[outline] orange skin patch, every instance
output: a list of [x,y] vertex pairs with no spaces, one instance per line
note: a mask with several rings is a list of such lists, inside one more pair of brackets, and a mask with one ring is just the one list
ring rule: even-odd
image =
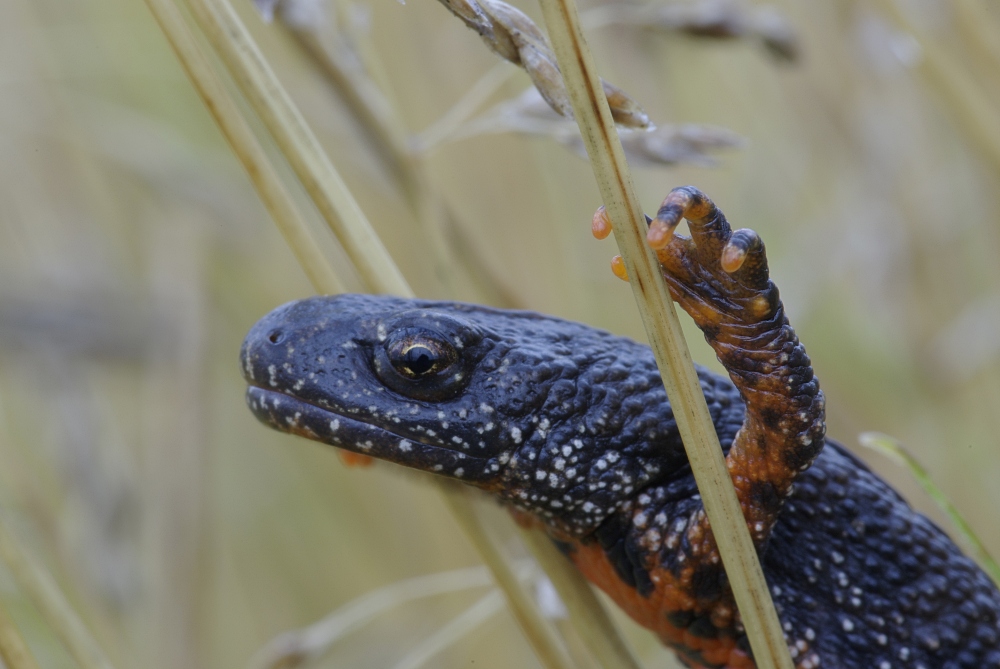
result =
[[[618,576],[603,550],[597,543],[573,541],[570,558],[585,577],[607,594],[637,623],[657,634],[664,644],[679,650],[696,653],[703,665],[693,664],[694,668],[754,669],[755,665],[750,657],[736,646],[736,639],[731,627],[720,629],[720,635],[715,638],[698,637],[670,623],[666,614],[675,611],[691,611],[697,614],[716,613],[711,609],[699,608],[694,599],[686,593],[691,587],[664,569],[651,570],[650,576],[655,585],[654,591],[647,597],[642,596],[636,589],[623,582]],[[721,609],[719,618],[732,620],[732,606],[719,602],[714,608]]]
[[343,450],[338,450],[338,454],[342,464],[347,467],[368,467],[372,466],[374,462],[374,458],[366,455]]

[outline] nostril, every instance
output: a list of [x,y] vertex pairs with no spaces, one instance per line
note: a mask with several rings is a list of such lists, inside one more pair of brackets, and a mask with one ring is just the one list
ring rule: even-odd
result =
[[268,340],[273,344],[277,344],[281,342],[284,338],[284,333],[279,330],[273,330],[268,336]]

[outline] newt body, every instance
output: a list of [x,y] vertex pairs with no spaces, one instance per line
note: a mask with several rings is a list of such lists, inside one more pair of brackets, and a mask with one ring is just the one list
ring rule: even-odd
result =
[[[468,482],[535,517],[583,573],[641,624],[657,633],[691,667],[740,669],[754,664],[651,351],[645,346],[583,325],[541,315],[462,304],[358,295],[311,298],[280,307],[252,328],[241,351],[250,407],[260,420],[278,429],[367,455]],[[721,213],[697,191],[680,188],[665,201],[657,222],[689,218],[694,239],[672,238],[658,254],[673,296],[702,328],[733,381],[699,368],[702,387],[797,667],[849,669],[943,669],[1000,668],[1000,594],[987,577],[936,527],[844,448],[825,438],[824,403],[807,356],[788,323],[767,269],[762,243],[749,231],[732,232]]]

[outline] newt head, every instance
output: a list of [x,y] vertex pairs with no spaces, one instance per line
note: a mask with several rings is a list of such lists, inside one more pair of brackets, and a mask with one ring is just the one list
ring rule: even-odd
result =
[[440,303],[367,295],[310,298],[279,307],[256,324],[244,341],[241,357],[249,407],[260,420],[273,428],[409,467],[455,478],[495,493],[516,506],[541,516],[555,531],[578,536],[596,528],[608,516],[627,507],[637,490],[685,466],[686,461],[656,368],[648,349],[630,341],[580,325],[528,312],[513,312],[455,303]]

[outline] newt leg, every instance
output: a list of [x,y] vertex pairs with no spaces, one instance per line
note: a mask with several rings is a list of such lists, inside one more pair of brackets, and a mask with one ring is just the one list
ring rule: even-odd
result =
[[[732,230],[723,214],[703,193],[692,187],[681,187],[670,192],[650,225],[648,238],[657,255],[674,300],[693,318],[739,390],[746,406],[746,418],[729,451],[727,462],[746,521],[759,551],[763,546],[798,473],[807,469],[823,447],[825,432],[824,400],[806,352],[787,320],[776,286],[770,281],[764,244],[752,229]],[[714,544],[704,518],[688,528],[688,539]],[[682,218],[689,220],[691,238],[671,234]]]
[[[745,420],[729,451],[727,462],[746,521],[759,551],[764,546],[797,474],[809,467],[823,446],[825,433],[824,397],[815,380],[809,359],[785,315],[776,286],[770,281],[764,244],[755,232],[748,229],[732,230],[723,213],[698,188],[680,187],[671,191],[650,223],[647,238],[656,253],[673,299],[693,318],[740,392],[746,407]],[[704,512],[688,524],[686,533],[693,559],[698,562],[717,562],[718,556]],[[595,236],[604,237],[611,228],[602,209],[598,211],[592,224]],[[682,218],[688,220],[692,237],[673,234]]]

